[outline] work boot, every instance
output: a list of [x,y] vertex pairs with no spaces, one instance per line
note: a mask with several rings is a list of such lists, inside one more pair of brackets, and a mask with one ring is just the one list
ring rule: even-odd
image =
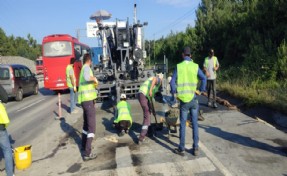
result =
[[218,108],[218,107],[216,103],[217,102],[213,102],[213,106],[214,108]]
[[180,156],[184,156],[185,152],[184,151],[179,149],[180,148],[175,148],[174,151],[174,153],[180,155]]
[[193,149],[193,154],[194,156],[198,156],[199,154],[199,150],[200,149],[197,148]]
[[93,153],[92,153],[88,156],[84,156],[83,159],[85,161],[91,160],[96,158],[97,156],[97,154]]
[[120,137],[124,136],[125,132],[123,129],[118,135]]
[[212,107],[212,104],[209,100],[207,104],[209,106],[207,107]]

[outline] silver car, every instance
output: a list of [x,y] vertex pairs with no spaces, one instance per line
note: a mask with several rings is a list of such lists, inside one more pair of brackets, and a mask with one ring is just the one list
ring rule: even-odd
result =
[[15,97],[16,101],[20,101],[23,99],[23,95],[28,94],[38,94],[38,88],[39,90],[38,82],[36,78],[34,73],[32,73],[30,69],[27,67],[23,65],[17,64],[12,64],[6,65],[0,64],[0,83],[2,86],[6,91],[9,97]]

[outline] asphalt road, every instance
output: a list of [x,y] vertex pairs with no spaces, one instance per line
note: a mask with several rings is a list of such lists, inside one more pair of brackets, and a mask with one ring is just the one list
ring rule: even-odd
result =
[[[57,104],[58,98],[52,91],[46,90],[44,88],[40,88],[38,95],[27,95],[20,103],[12,99],[6,104],[6,109],[8,113],[10,120],[10,125],[8,126],[8,130],[11,137],[10,139],[13,147],[21,146],[27,144],[31,143],[32,140],[37,137],[40,136],[44,129],[49,127],[49,124],[53,123],[55,115],[57,117],[58,108]],[[66,105],[68,102],[68,95],[62,95],[63,107],[63,111],[67,110]]]
[[[31,167],[23,171],[16,170],[16,175],[27,176],[36,176],[73,175],[77,176],[94,175],[113,175],[117,176],[136,175],[144,176],[149,175],[174,175],[183,176],[198,175],[203,176],[240,175],[283,175],[287,175],[286,165],[287,147],[287,137],[285,133],[247,116],[237,111],[231,111],[220,105],[218,109],[206,107],[206,97],[199,97],[200,108],[204,111],[205,121],[199,122],[200,138],[200,155],[195,157],[191,154],[192,138],[192,131],[189,126],[186,130],[186,153],[184,157],[174,154],[173,149],[177,147],[179,134],[175,133],[168,139],[167,134],[167,127],[157,133],[156,137],[150,138],[150,143],[139,146],[135,143],[139,134],[143,117],[141,108],[137,100],[127,100],[132,105],[133,125],[129,134],[118,138],[116,130],[112,128],[113,116],[113,108],[109,102],[100,103],[96,104],[96,135],[93,145],[93,151],[99,155],[96,159],[86,162],[82,160],[80,148],[82,120],[82,109],[79,113],[71,115],[67,113],[69,102],[69,94],[62,95],[62,111],[65,120],[54,120],[58,112],[58,96],[49,91],[42,89],[40,95],[27,97],[21,102],[10,101],[6,106],[11,122],[8,129],[15,147],[27,144],[32,144],[32,158],[33,162]],[[155,105],[158,121],[167,109],[169,105],[156,102]],[[154,122],[154,116],[151,121]]]

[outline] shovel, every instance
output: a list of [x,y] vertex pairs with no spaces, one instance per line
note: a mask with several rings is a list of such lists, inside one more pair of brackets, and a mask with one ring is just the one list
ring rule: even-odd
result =
[[149,100],[151,111],[155,119],[156,125],[155,130],[157,131],[161,131],[163,128],[163,123],[158,123],[157,120],[156,114],[153,102],[153,99],[152,98]]

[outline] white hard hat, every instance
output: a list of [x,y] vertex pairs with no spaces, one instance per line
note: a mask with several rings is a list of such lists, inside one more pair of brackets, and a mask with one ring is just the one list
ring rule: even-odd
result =
[[158,78],[163,79],[163,74],[162,73],[158,73],[157,76]]
[[126,94],[121,94],[120,97],[122,99],[126,99]]

